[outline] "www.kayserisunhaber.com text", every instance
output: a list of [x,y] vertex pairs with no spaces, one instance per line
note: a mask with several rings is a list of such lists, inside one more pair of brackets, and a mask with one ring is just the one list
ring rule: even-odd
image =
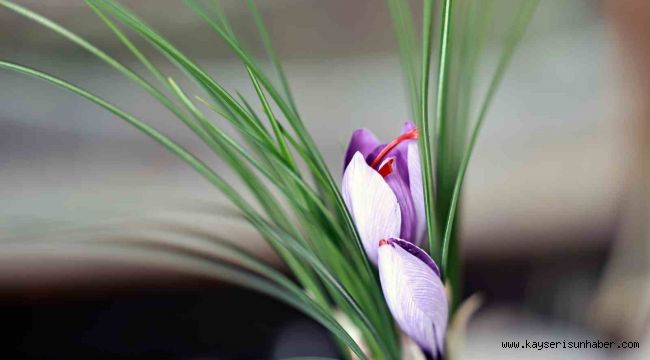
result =
[[641,344],[637,341],[609,341],[591,340],[577,341],[573,340],[547,341],[524,340],[522,341],[502,341],[500,346],[504,349],[523,349],[540,350],[567,349],[639,349]]

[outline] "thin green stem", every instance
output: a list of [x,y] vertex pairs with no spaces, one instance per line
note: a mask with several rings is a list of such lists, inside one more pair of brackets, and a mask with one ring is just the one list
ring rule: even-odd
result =
[[420,117],[419,126],[420,132],[419,141],[423,178],[424,195],[426,215],[429,251],[435,260],[439,260],[439,232],[435,209],[434,173],[432,165],[433,161],[431,142],[431,136],[429,112],[429,90],[430,68],[432,41],[432,28],[434,7],[433,0],[425,0],[424,4],[422,59],[422,64],[420,90]]
[[[446,151],[448,134],[447,129],[449,119],[447,110],[450,87],[450,78],[451,58],[452,54],[451,47],[451,43],[454,0],[444,0],[442,4],[442,18],[439,48],[438,72],[437,77],[436,110],[435,108],[437,130],[436,128],[436,169],[438,204],[445,198],[444,189],[444,180],[447,176],[445,163],[449,160],[445,157]],[[438,206],[438,215],[442,217],[445,215],[442,207]]]
[[253,0],[247,0],[247,4],[256,25],[266,52],[269,59],[273,65],[280,80],[284,92],[288,102],[293,111],[297,114],[298,110],[288,82],[287,78],[280,61],[279,62],[277,54],[272,44],[271,39],[257,7]]
[[292,155],[281,132],[279,123],[273,112],[269,103],[264,93],[264,91],[261,87],[257,78],[248,66],[247,71],[262,105],[263,109],[269,120],[281,152],[290,167],[296,170],[296,165]]

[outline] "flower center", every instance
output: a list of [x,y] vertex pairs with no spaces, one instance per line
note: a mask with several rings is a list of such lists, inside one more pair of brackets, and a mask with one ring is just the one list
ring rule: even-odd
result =
[[393,172],[393,168],[394,158],[391,158],[386,162],[378,169],[378,173],[383,177],[387,176]]
[[388,241],[386,239],[382,239],[381,241],[380,239],[378,246],[380,247],[384,245],[388,245]]
[[[415,129],[410,130],[396,138],[386,145],[375,158],[370,166],[374,168],[381,163],[381,161],[385,158],[388,153],[401,143],[408,140],[414,140],[418,138],[418,133],[416,127]],[[392,165],[391,170],[392,172]],[[380,171],[381,174],[381,168]]]

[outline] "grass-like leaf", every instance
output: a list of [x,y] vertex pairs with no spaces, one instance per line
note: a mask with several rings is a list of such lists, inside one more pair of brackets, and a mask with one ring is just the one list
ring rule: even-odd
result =
[[496,68],[485,97],[481,105],[480,112],[472,130],[469,144],[463,155],[462,162],[455,181],[449,209],[446,221],[445,230],[443,239],[442,258],[443,271],[448,271],[449,259],[449,251],[453,227],[463,182],[472,153],[490,104],[503,77],[508,64],[511,59],[515,49],[521,39],[532,16],[538,4],[538,0],[531,0],[523,2],[517,14],[513,25],[509,32],[505,41],[504,49],[501,54]]
[[423,179],[425,207],[427,220],[427,228],[429,251],[434,260],[439,260],[439,232],[435,208],[435,176],[433,164],[433,148],[431,143],[433,135],[429,113],[429,89],[431,58],[431,54],[433,31],[433,19],[434,11],[433,0],[425,0],[424,3],[422,35],[422,52],[420,88],[420,120],[418,124],[420,131],[419,144],[421,156],[421,160]]

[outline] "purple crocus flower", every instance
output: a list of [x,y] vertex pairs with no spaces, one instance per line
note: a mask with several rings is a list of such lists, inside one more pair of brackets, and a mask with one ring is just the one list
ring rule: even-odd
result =
[[417,131],[412,123],[407,123],[402,134],[388,144],[381,144],[371,132],[365,129],[356,130],[353,134],[345,156],[344,172],[342,188],[343,197],[358,230],[366,253],[370,260],[378,266],[383,293],[391,313],[404,333],[414,340],[423,351],[435,359],[443,354],[449,308],[445,289],[437,266],[427,253],[417,246],[423,239],[426,226],[421,172],[417,142]]
[[359,129],[354,132],[345,155],[342,190],[344,199],[353,218],[367,254],[373,263],[377,264],[377,241],[389,238],[400,238],[418,244],[423,240],[426,224],[425,219],[423,189],[417,140],[418,133],[413,123],[407,122],[402,134],[387,144],[380,144],[376,137],[368,129]]
[[423,351],[436,358],[444,353],[444,340],[447,328],[448,312],[448,304],[445,289],[441,279],[439,270],[436,264],[426,252],[409,242],[399,239],[389,239],[379,241],[378,258],[378,265],[381,284],[385,299],[392,314],[401,329],[421,347]]

